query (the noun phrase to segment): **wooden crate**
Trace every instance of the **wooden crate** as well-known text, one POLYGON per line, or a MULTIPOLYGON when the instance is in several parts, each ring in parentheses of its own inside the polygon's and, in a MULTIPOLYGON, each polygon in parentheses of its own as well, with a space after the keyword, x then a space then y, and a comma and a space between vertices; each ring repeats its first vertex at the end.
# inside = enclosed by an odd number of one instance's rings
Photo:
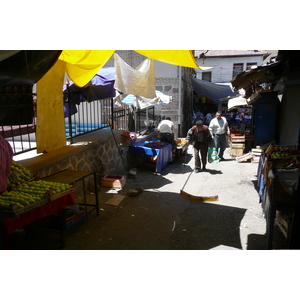
POLYGON ((243 155, 244 151, 244 149, 242 148, 231 148, 230 151, 230 155, 233 157, 238 157, 243 155))
POLYGON ((230 146, 230 155, 233 157, 238 157, 243 155, 245 147, 245 144, 243 143, 232 143, 231 141, 230 146))
POLYGON ((245 142, 245 136, 243 135, 231 135, 231 136, 230 138, 232 143, 238 143, 245 142))
POLYGON ((243 143, 230 143, 230 147, 236 149, 244 149, 245 148, 245 144, 243 143))

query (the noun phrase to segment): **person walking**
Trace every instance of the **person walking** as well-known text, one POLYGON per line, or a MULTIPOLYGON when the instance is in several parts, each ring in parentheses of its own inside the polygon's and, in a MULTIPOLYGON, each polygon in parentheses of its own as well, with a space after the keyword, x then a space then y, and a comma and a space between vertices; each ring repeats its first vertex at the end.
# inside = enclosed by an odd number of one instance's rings
POLYGON ((167 119, 161 121, 158 126, 157 129, 160 134, 160 141, 165 142, 171 144, 173 144, 174 138, 174 123, 172 122, 170 117, 165 118, 167 119))
POLYGON ((223 156, 226 148, 226 132, 229 136, 230 134, 230 129, 227 121, 225 117, 222 116, 222 112, 221 111, 217 111, 215 118, 212 119, 209 125, 209 129, 212 137, 214 141, 214 144, 218 153, 218 154, 220 161, 224 161, 225 160, 223 156))
POLYGON ((212 137, 208 128, 208 126, 204 125, 202 120, 198 120, 194 126, 188 130, 187 134, 186 139, 189 143, 192 143, 194 151, 195 167, 194 172, 197 173, 201 170, 201 163, 202 161, 202 171, 206 170, 208 147, 211 141, 212 141, 212 137), (201 155, 201 161, 200 159, 200 158, 199 151, 201 155))
POLYGON ((209 112, 208 112, 205 117, 204 121, 204 125, 210 126, 209 125, 212 119, 212 114, 209 112))

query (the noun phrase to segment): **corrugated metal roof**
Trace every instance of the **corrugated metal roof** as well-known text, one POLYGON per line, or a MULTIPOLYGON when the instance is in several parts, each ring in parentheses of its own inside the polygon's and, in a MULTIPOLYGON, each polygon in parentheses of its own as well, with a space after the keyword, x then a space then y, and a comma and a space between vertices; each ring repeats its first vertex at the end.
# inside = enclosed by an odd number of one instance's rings
POLYGON ((207 50, 194 50, 194 55, 195 57, 199 57, 202 53, 205 53, 205 56, 208 57, 230 56, 262 56, 267 55, 269 54, 267 50, 207 50))

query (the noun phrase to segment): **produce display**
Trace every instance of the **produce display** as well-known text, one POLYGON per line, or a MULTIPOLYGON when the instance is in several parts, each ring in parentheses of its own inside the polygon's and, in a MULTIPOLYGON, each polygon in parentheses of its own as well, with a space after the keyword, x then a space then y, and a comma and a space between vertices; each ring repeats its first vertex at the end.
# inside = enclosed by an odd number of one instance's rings
POLYGON ((181 146, 185 145, 187 142, 185 138, 176 138, 175 141, 176 145, 181 146))
POLYGON ((20 164, 15 161, 12 161, 12 164, 11 168, 10 173, 7 180, 7 184, 13 188, 34 178, 34 174, 20 164))
POLYGON ((300 150, 291 147, 283 146, 270 145, 265 151, 265 154, 270 158, 288 158, 292 156, 296 156, 300 155, 300 150))
POLYGON ((51 190, 53 195, 58 194, 67 190, 71 190, 72 186, 68 184, 54 182, 50 182, 41 180, 36 181, 32 181, 23 184, 18 187, 14 190, 8 192, 8 191, 4 192, 0 197, 0 206, 5 209, 9 208, 10 204, 14 204, 18 206, 16 207, 19 209, 39 201, 47 197, 47 192, 51 190))

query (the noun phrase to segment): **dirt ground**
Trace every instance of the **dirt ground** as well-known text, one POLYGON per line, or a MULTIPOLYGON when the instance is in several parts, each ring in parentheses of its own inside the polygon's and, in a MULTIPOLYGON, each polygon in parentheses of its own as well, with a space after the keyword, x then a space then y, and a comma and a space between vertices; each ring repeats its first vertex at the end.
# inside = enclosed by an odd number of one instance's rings
MULTIPOLYGON (((256 188, 256 174, 258 164, 249 162, 239 163, 229 156, 228 148, 225 152, 226 161, 207 165, 207 172, 193 173, 194 161, 192 154, 192 150, 189 146, 187 157, 181 156, 164 168, 160 174, 155 173, 154 165, 144 164, 138 168, 136 178, 127 178, 125 186, 121 189, 101 187, 99 193, 100 208, 99 217, 93 212, 87 216, 87 220, 67 230, 66 235, 64 250, 265 250, 267 245, 266 230, 266 224, 256 188), (218 202, 196 202, 183 197, 180 193, 181 189, 193 195, 208 196, 218 196, 218 202), (118 206, 105 204, 115 195, 125 196, 118 206), (143 192, 134 197, 127 196, 127 191, 137 187, 143 188, 143 192)), ((35 229, 26 243, 14 243, 15 249, 58 249, 60 240, 56 233, 43 231, 35 229)), ((275 227, 274 248, 283 249, 288 245, 279 229, 275 227)), ((94 202, 94 195, 88 192, 88 201, 94 202)))

